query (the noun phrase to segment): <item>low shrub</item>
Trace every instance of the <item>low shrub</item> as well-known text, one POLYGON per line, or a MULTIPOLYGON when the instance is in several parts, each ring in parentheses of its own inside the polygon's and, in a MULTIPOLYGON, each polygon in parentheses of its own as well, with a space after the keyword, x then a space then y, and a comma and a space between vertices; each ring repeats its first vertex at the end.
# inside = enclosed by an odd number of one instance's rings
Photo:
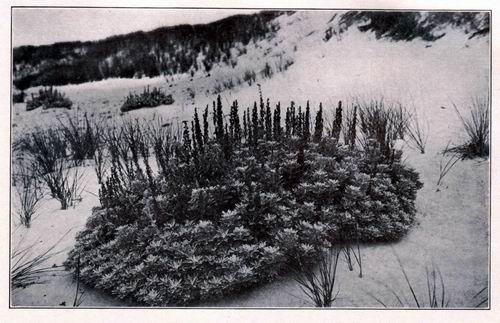
POLYGON ((273 76, 274 72, 271 66, 268 62, 266 62, 263 69, 262 68, 261 72, 260 72, 263 79, 267 78, 271 78, 273 76))
MULTIPOLYGON (((221 80, 216 80, 213 89, 212 93, 214 94, 218 94, 226 90, 230 90, 234 88, 236 85, 240 85, 236 82, 235 84, 235 81, 232 76, 230 76, 226 78, 221 80)), ((240 84, 241 83, 240 79, 236 77, 236 81, 240 80, 240 84)))
POLYGON ((223 84, 218 81, 216 81, 214 85, 214 88, 212 93, 215 94, 221 93, 224 90, 223 85, 223 84))
POLYGON ((37 95, 31 94, 31 98, 27 100, 26 110, 30 111, 40 107, 44 109, 55 108, 60 108, 71 109, 72 101, 68 98, 61 92, 51 86, 52 87, 40 89, 37 95))
POLYGON ((250 87, 254 82, 255 84, 256 78, 256 73, 252 70, 248 69, 247 71, 246 69, 243 75, 243 81, 247 82, 250 87))
POLYGON ((235 82, 234 82, 232 77, 228 77, 230 78, 225 79, 221 82, 223 82, 223 87, 226 89, 231 89, 235 87, 235 82))
POLYGON ((154 87, 151 91, 149 87, 144 88, 143 92, 139 94, 131 93, 125 98, 125 101, 121 107, 121 111, 125 112, 138 109, 145 107, 151 108, 152 107, 156 107, 160 105, 170 105, 174 103, 174 101, 171 94, 167 95, 160 88, 154 87))
POLYGON ((188 87, 186 90, 187 93, 190 99, 194 99, 196 95, 196 91, 192 88, 188 87))
POLYGON ((279 60, 275 62, 275 70, 278 72, 283 72, 287 70, 288 70, 289 67, 294 64, 294 60, 291 58, 283 58, 283 57, 280 53, 279 58, 279 60))
MULTIPOLYGON (((151 306, 186 305, 242 291, 250 287, 273 279, 288 268, 287 263, 298 258, 312 261, 321 249, 339 243, 344 244, 350 241, 393 241, 405 234, 414 221, 416 192, 421 186, 416 172, 401 163, 401 153, 396 151, 389 164, 379 153, 380 148, 377 140, 368 140, 364 149, 340 145, 335 138, 321 136, 322 128, 321 113, 316 118, 321 130, 315 129, 315 143, 306 135, 290 135, 282 130, 280 117, 269 122, 272 109, 266 109, 261 97, 261 118, 255 103, 251 119, 247 112, 243 132, 240 126, 237 101, 232 104, 229 124, 224 122, 221 101, 218 97, 213 118, 215 137, 204 137, 196 114, 190 129, 185 122, 182 139, 167 139, 170 143, 162 153, 168 159, 160 161, 160 174, 153 176, 147 161, 148 154, 141 148, 143 163, 130 163, 134 177, 129 178, 116 161, 100 191, 101 207, 95 208, 83 231, 78 234, 76 244, 64 266, 75 273, 78 264, 80 280, 84 283, 105 290, 122 299, 151 306)), ((165 142, 163 135, 157 134, 157 142, 165 142)), ((137 125, 136 132, 145 131, 137 125)))
POLYGON ((23 91, 14 91, 13 94, 13 98, 12 96, 13 103, 23 103, 25 99, 26 95, 27 94, 23 91))

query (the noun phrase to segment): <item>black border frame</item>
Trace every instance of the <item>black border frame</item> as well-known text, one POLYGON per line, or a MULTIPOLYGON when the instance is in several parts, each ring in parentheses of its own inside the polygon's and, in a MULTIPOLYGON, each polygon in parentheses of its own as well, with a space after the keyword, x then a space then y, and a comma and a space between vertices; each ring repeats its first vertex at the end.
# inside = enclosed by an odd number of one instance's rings
POLYGON ((9 88, 10 102, 9 111, 10 115, 9 140, 10 145, 9 154, 9 267, 9 280, 8 297, 10 310, 21 310, 25 309, 34 310, 93 310, 97 309, 110 310, 125 310, 129 309, 144 310, 166 310, 170 309, 205 310, 327 310, 358 310, 369 311, 379 310, 388 311, 399 310, 422 311, 491 311, 491 258, 492 230, 491 226, 492 192, 492 154, 493 150, 492 141, 492 94, 493 60, 493 9, 414 9, 409 8, 401 9, 365 8, 285 8, 279 7, 275 8, 257 7, 175 7, 119 6, 43 6, 10 6, 10 81, 9 88), (489 136, 490 151, 487 162, 489 163, 489 189, 488 193, 489 203, 489 224, 488 231, 489 237, 488 254, 488 308, 453 307, 447 308, 416 308, 394 307, 387 308, 375 307, 335 307, 327 308, 305 307, 181 307, 175 307, 113 306, 66 307, 62 306, 12 306, 11 268, 12 238, 12 132, 12 118, 13 68, 13 9, 126 9, 139 10, 144 9, 167 10, 222 10, 227 9, 231 10, 290 11, 368 11, 401 12, 488 12, 490 19, 489 44, 489 85, 488 94, 490 135, 489 136))

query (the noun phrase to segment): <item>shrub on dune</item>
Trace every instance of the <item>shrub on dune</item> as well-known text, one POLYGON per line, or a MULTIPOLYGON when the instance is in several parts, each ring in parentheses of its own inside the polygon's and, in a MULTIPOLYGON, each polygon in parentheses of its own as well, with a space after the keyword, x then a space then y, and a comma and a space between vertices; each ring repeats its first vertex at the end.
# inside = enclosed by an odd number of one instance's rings
POLYGON ((52 87, 47 88, 39 89, 38 95, 32 94, 30 99, 27 101, 26 110, 30 111, 40 107, 44 109, 55 108, 60 108, 71 109, 72 103, 70 99, 65 96, 65 94, 52 87))
POLYGON ((141 94, 130 93, 125 99, 125 101, 121 107, 121 111, 125 112, 146 107, 155 107, 161 105, 169 105, 174 103, 174 101, 171 94, 167 95, 159 88, 154 87, 151 91, 148 86, 144 90, 141 94))
POLYGON ((26 95, 26 93, 24 91, 14 90, 12 95, 12 99, 13 103, 23 103, 25 99, 26 95))
POLYGON ((158 136, 140 136, 136 133, 149 131, 136 124, 134 133, 142 138, 138 147, 130 140, 123 143, 126 154, 116 154, 111 164, 108 178, 102 183, 100 193, 101 207, 95 208, 65 265, 74 273, 78 264, 80 280, 84 283, 107 291, 120 298, 151 306, 184 305, 232 294, 273 279, 288 268, 287 264, 298 258, 311 261, 326 248, 356 239, 363 241, 392 241, 398 239, 408 231, 414 221, 416 192, 421 186, 416 172, 401 163, 401 154, 394 150, 389 159, 379 154, 380 148, 376 139, 368 139, 364 148, 339 144, 337 140, 323 134, 322 113, 317 114, 314 141, 310 134, 311 122, 304 112, 287 109, 287 123, 284 129, 280 118, 272 118, 273 112, 261 98, 259 109, 255 103, 252 113, 246 113, 242 128, 239 118, 237 101, 233 103, 227 123, 223 117, 221 99, 214 106, 213 125, 215 136, 206 136, 209 120, 204 116, 202 127, 196 113, 191 125, 184 123, 182 139, 171 138, 161 151, 159 174, 152 174, 147 148, 165 141, 158 136), (142 162, 129 162, 135 148, 142 157, 142 162))

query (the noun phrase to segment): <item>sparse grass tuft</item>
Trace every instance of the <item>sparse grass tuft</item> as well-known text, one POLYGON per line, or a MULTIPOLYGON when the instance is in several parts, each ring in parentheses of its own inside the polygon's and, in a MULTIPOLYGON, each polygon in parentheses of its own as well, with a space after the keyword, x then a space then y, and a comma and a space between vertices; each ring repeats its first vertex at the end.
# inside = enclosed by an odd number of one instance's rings
POLYGON ((22 137, 14 143, 13 148, 14 153, 20 156, 24 156, 35 164, 39 175, 49 173, 54 171, 56 164, 58 160, 66 158, 66 153, 67 145, 60 130, 56 129, 41 129, 37 128, 33 132, 22 137))
MULTIPOLYGON (((404 279, 408 289, 406 294, 399 293, 389 286, 385 284, 383 284, 395 298, 398 306, 403 307, 432 308, 445 308, 449 306, 449 297, 446 293, 446 290, 444 280, 439 268, 433 265, 430 269, 427 266, 425 269, 427 290, 424 292, 427 296, 422 296, 411 281, 402 263, 400 258, 396 255, 397 260, 401 269, 404 279)), ((383 300, 370 293, 367 294, 384 307, 393 307, 383 300)))
POLYGON ((81 289, 80 284, 80 260, 78 257, 78 261, 75 273, 76 287, 75 295, 73 303, 73 307, 78 307, 82 304, 84 300, 85 290, 81 289))
POLYGON ((449 155, 447 159, 443 160, 444 157, 445 159, 446 154, 450 152, 451 150, 447 147, 449 147, 449 143, 445 149, 442 155, 442 157, 440 161, 440 170, 439 177, 437 182, 437 186, 441 185, 442 180, 461 158, 460 157, 459 153, 455 152, 453 152, 449 155))
POLYGON ((319 253, 319 260, 317 269, 313 264, 298 259, 292 263, 291 268, 294 273, 294 278, 307 298, 311 302, 317 307, 331 307, 335 301, 340 291, 335 292, 335 285, 338 280, 337 273, 337 267, 341 250, 337 248, 326 250, 321 250, 319 253))
POLYGON ((391 123, 394 127, 393 140, 399 139, 404 140, 407 133, 408 126, 411 120, 412 115, 408 111, 401 103, 397 103, 389 106, 390 111, 391 123))
POLYGON ((391 160, 394 152, 394 141, 397 136, 397 130, 403 126, 395 122, 403 122, 403 119, 399 120, 394 117, 393 105, 389 104, 386 104, 383 99, 380 100, 373 100, 367 103, 362 101, 359 105, 359 113, 361 136, 360 142, 362 147, 366 147, 368 142, 374 139, 377 143, 381 154, 387 161, 391 160))
POLYGON ((43 196, 40 182, 37 177, 37 171, 35 165, 19 158, 14 165, 16 181, 16 188, 18 200, 18 211, 20 222, 23 225, 28 228, 31 226, 31 222, 39 207, 43 196))
POLYGON ((405 141, 408 146, 419 151, 422 154, 424 154, 427 141, 429 134, 429 123, 425 121, 425 125, 420 121, 418 115, 415 110, 409 119, 409 121, 406 126, 406 130, 407 138, 405 141))
POLYGON ((470 108, 470 113, 467 117, 462 115, 456 105, 454 105, 455 110, 463 126, 468 138, 466 143, 449 149, 448 151, 459 153, 464 159, 468 158, 485 157, 489 156, 489 106, 487 98, 476 97, 472 101, 470 108))
MULTIPOLYGON (((353 107, 346 107, 345 110, 344 117, 342 121, 341 128, 343 135, 344 144, 354 147, 356 144, 357 130, 356 132, 358 119, 357 114, 357 106, 354 105, 353 107)), ((330 133, 333 129, 333 125, 330 130, 329 129, 330 133)))
POLYGON ((473 300, 476 302, 474 306, 476 308, 483 307, 483 305, 488 304, 489 299, 488 292, 488 286, 487 286, 483 288, 473 296, 473 300))
POLYGON ((97 122, 89 117, 86 112, 81 116, 76 114, 71 118, 68 114, 64 120, 58 117, 58 119, 63 137, 69 148, 70 155, 77 165, 86 159, 93 159, 97 149, 101 142, 101 122, 97 122))
POLYGON ((155 122, 150 122, 146 129, 149 143, 152 147, 156 162, 158 168, 160 173, 167 178, 169 174, 170 164, 170 160, 174 154, 173 149, 175 141, 175 136, 173 130, 172 124, 168 123, 169 124, 164 123, 160 118, 155 122))
POLYGON ((50 192, 50 195, 61 203, 61 209, 66 209, 81 198, 81 192, 83 191, 82 182, 84 178, 84 173, 77 167, 73 169, 69 167, 73 165, 68 162, 66 151, 67 149, 66 142, 60 129, 51 129, 43 130, 39 129, 34 132, 25 136, 16 142, 14 153, 19 157, 23 158, 32 165, 32 169, 36 171, 35 177, 46 185, 50 192))
POLYGON ((31 255, 34 247, 36 243, 20 249, 12 251, 11 258, 12 265, 11 268, 11 283, 12 289, 26 288, 31 285, 45 283, 44 277, 45 278, 50 275, 52 275, 63 270, 60 266, 52 265, 48 265, 47 261, 62 251, 55 252, 54 249, 59 243, 69 232, 68 230, 56 243, 46 250, 34 256, 31 255))
POLYGON ((81 194, 84 188, 83 183, 85 175, 85 171, 79 170, 79 167, 69 168, 68 163, 64 160, 58 160, 53 171, 49 173, 42 174, 41 178, 49 188, 51 196, 60 202, 62 211, 66 209, 70 206, 74 206, 77 201, 81 200, 81 194))

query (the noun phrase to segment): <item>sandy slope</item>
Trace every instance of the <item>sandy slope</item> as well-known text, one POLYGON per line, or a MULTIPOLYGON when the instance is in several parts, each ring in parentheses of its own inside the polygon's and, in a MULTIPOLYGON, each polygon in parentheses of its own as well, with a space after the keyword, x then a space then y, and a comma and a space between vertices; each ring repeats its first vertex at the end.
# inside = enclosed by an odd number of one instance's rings
MULTIPOLYGON (((357 99, 383 97, 389 100, 397 100, 415 109, 421 119, 429 123, 430 134, 425 155, 404 147, 407 162, 419 172, 424 185, 417 198, 418 223, 403 240, 392 245, 367 245, 362 247, 364 276, 361 280, 342 263, 339 271, 340 293, 336 306, 380 306, 368 293, 372 293, 392 306, 397 304, 380 282, 388 283, 402 294, 409 296, 394 251, 399 255, 419 294, 426 291, 425 266, 433 263, 441 269, 452 306, 470 306, 474 304, 473 295, 488 283, 489 200, 489 164, 488 160, 460 161, 449 173, 440 187, 436 187, 442 151, 448 142, 461 143, 463 134, 452 103, 465 110, 472 96, 488 96, 489 68, 489 45, 486 38, 467 40, 466 36, 450 29, 444 38, 433 43, 415 41, 406 43, 375 40, 373 36, 353 30, 325 43, 322 39, 325 26, 331 17, 330 13, 301 12, 294 15, 279 18, 282 27, 275 38, 250 45, 235 68, 216 68, 210 75, 177 76, 167 84, 164 78, 133 80, 112 80, 61 87, 83 111, 100 115, 110 115, 116 118, 122 98, 131 90, 141 90, 146 84, 159 85, 172 92, 176 101, 174 105, 130 112, 129 116, 148 119, 154 115, 181 120, 191 118, 195 106, 202 108, 214 99, 213 88, 225 75, 240 76, 247 69, 259 69, 276 54, 282 53, 296 61, 287 71, 267 80, 259 80, 264 96, 283 103, 292 100, 303 105, 308 98, 314 108, 321 101, 329 111, 338 101, 353 102, 357 99), (194 99, 187 94, 186 88, 196 89, 194 99)), ((70 229, 58 248, 67 250, 74 242, 74 235, 84 224, 93 206, 98 205, 96 180, 91 168, 87 167, 87 191, 82 202, 73 209, 61 211, 55 201, 46 201, 31 229, 13 228, 13 247, 20 241, 22 245, 39 240, 38 251, 48 248, 70 229)), ((288 276, 238 296, 202 306, 307 306, 296 283, 288 276)), ((71 304, 76 287, 68 276, 52 278, 46 285, 33 286, 15 293, 12 298, 13 305, 46 305, 71 304)), ((34 126, 53 122, 60 111, 24 111, 24 104, 13 106, 14 135, 34 126)), ((242 85, 221 94, 226 104, 237 98, 241 107, 249 106, 258 96, 257 86, 242 85)), ((83 306, 115 306, 124 305, 106 295, 88 289, 83 306)), ((64 251, 52 260, 59 265, 66 256, 64 251)))

